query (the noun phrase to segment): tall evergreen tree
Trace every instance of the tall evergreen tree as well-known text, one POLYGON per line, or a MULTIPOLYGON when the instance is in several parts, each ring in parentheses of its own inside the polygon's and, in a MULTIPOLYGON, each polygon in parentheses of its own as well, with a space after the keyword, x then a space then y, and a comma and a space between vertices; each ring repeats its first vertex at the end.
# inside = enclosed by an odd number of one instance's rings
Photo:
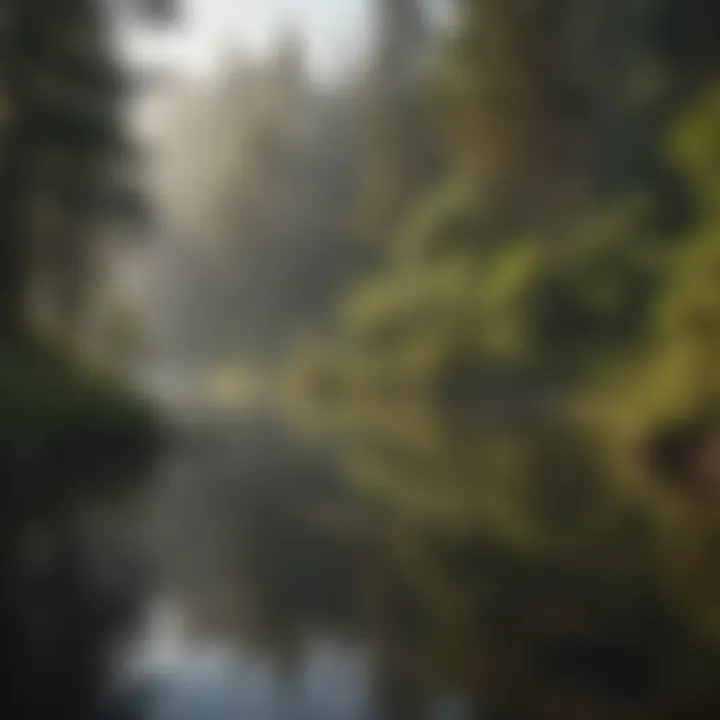
POLYGON ((129 209, 127 189, 117 185, 118 165, 128 147, 123 128, 123 113, 130 86, 112 49, 105 7, 94 0, 69 0, 57 1, 8 2, 2 50, 4 90, 8 111, 3 132, 2 177, 3 190, 0 211, 4 233, 2 325, 10 331, 26 324, 29 295, 40 286, 54 312, 53 325, 70 337, 77 337, 92 271, 93 238, 97 237, 98 222, 110 212, 129 209))
POLYGON ((3 121, 0 130, 0 489, 1 515, 0 592, 0 707, 7 718, 40 718, 51 714, 63 718, 97 717, 103 654, 115 623, 98 594, 97 580, 72 537, 76 514, 89 500, 109 496, 139 473, 156 445, 156 426, 145 404, 111 378, 85 367, 77 347, 81 318, 89 301, 88 291, 98 218, 117 206, 111 171, 124 146, 122 105, 127 85, 112 52, 105 4, 91 0, 9 0, 3 3, 0 45, 0 94, 3 100, 3 121), (61 352, 41 338, 45 334, 30 318, 30 297, 39 283, 48 294, 55 310, 51 329, 69 341, 61 352), (38 533, 49 552, 39 559, 32 553, 31 533, 38 533))
POLYGON ((374 7, 379 40, 370 66, 366 95, 363 99, 368 109, 364 112, 366 157, 364 183, 360 207, 362 231, 373 241, 386 238, 395 231, 431 181, 438 175, 440 167, 440 149, 436 144, 433 129, 434 119, 428 97, 429 79, 426 72, 433 52, 433 32, 419 0, 375 0, 374 7))

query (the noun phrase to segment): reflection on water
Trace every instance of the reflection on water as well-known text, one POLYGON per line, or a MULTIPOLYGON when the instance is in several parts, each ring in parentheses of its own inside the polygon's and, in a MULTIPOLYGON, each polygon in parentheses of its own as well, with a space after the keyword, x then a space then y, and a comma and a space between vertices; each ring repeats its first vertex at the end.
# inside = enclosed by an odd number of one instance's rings
POLYGON ((180 440, 158 481, 150 546, 157 551, 159 601, 148 604, 145 618, 121 654, 122 682, 125 689, 125 717, 153 720, 230 720, 463 720, 472 716, 462 697, 434 675, 434 658, 411 642, 418 637, 417 621, 399 588, 399 571, 390 567, 388 554, 372 528, 371 513, 338 482, 333 470, 295 444, 281 423, 255 415, 230 425, 194 427, 180 440))
MULTIPOLYGON (((172 601, 162 600, 150 606, 145 622, 135 643, 130 645, 123 664, 131 676, 124 678, 131 688, 151 683, 152 691, 144 694, 140 715, 150 720, 236 720, 371 720, 394 716, 384 711, 379 700, 374 656, 365 646, 336 640, 316 638, 306 645, 292 674, 288 675, 270 654, 215 642, 192 642, 185 632, 181 608, 172 601)), ((430 720, 463 720, 470 715, 461 697, 438 698, 421 716, 430 720)))
POLYGON ((136 672, 140 668, 140 677, 153 677, 158 688, 148 707, 147 718, 161 720, 247 718, 251 720, 324 720, 360 720, 377 716, 373 704, 372 678, 369 654, 362 648, 329 640, 316 640, 305 649, 293 674, 286 674, 269 654, 210 643, 191 643, 184 633, 178 607, 163 602, 149 613, 147 634, 135 649, 136 672))

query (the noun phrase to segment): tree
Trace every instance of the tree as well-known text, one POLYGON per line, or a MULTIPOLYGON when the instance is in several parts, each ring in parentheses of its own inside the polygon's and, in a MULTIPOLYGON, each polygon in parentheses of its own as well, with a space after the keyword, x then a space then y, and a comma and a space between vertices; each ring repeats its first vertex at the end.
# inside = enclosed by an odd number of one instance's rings
POLYGON ((105 6, 90 0, 11 0, 3 5, 0 67, 4 114, 0 138, 0 378, 0 505, 2 509, 0 624, 3 640, 0 656, 0 704, 7 717, 98 717, 99 659, 118 625, 99 596, 97 575, 86 570, 84 552, 74 545, 77 514, 94 501, 126 492, 153 456, 159 440, 157 420, 144 401, 128 390, 118 379, 86 364, 79 351, 79 330, 89 299, 89 282, 98 221, 117 200, 110 172, 127 145, 122 132, 122 102, 127 83, 112 54, 105 6), (60 349, 47 340, 47 330, 30 319, 30 298, 39 283, 56 306, 51 330, 67 340, 60 349), (39 535, 49 554, 38 562, 28 551, 29 539, 39 535))
MULTIPOLYGON (((452 160, 450 177, 411 214, 379 275, 352 293, 343 311, 340 336, 323 348, 311 347, 295 366, 294 385, 301 407, 346 450, 355 480, 388 509, 406 552, 413 547, 417 565, 407 570, 428 596, 429 617, 422 627, 456 627, 466 682, 473 684, 491 717, 669 717, 689 711, 709 718, 720 701, 710 682, 718 667, 714 554, 717 534, 716 509, 685 502, 642 462, 644 443, 669 420, 696 419, 716 394, 714 213, 709 210, 717 189, 715 101, 680 131, 681 162, 667 154, 665 138, 688 97, 681 89, 706 87, 710 60, 682 63, 664 42, 660 20, 683 21, 682 56, 696 57, 691 40, 706 36, 702 22, 682 3, 593 3, 468 0, 452 44, 442 94, 452 160), (609 82, 588 50, 597 44, 610 54, 610 36, 623 74, 609 82), (658 88, 646 80, 658 66, 669 72, 658 88), (683 210, 667 214, 668 198, 683 210)), ((716 478, 715 430, 693 463, 707 481, 716 478)))
POLYGON ((123 104, 131 84, 112 52, 105 9, 93 0, 64 0, 60 3, 41 0, 9 3, 3 41, 4 89, 9 115, 3 131, 4 145, 2 168, 3 201, 0 210, 4 232, 2 325, 10 330, 21 328, 27 317, 29 296, 42 294, 46 308, 52 306, 54 316, 50 324, 54 330, 76 341, 93 269, 93 244, 100 222, 138 208, 131 186, 118 185, 119 167, 130 147, 123 126, 123 104))
POLYGON ((441 151, 435 142, 434 117, 427 93, 429 79, 425 72, 433 53, 434 35, 419 0, 375 0, 379 42, 370 66, 366 92, 361 99, 369 110, 363 112, 365 157, 360 202, 360 230, 374 243, 393 234, 409 212, 412 205, 439 174, 441 167, 441 151))
POLYGON ((213 88, 201 94, 187 87, 188 98, 179 101, 193 105, 196 121, 192 129, 172 121, 178 137, 171 137, 170 159, 162 179, 164 195, 169 201, 163 211, 168 235, 167 251, 178 260, 167 277, 168 297, 160 304, 168 310, 167 325, 175 325, 185 353, 202 363, 225 362, 233 355, 241 361, 276 360, 299 332, 326 324, 338 294, 363 260, 351 219, 357 194, 358 124, 354 114, 354 100, 342 88, 326 87, 306 73, 302 46, 294 32, 282 36, 271 57, 254 63, 239 60, 228 66, 213 88), (179 163, 187 171, 188 185, 177 181, 179 163), (202 143, 192 141, 199 133, 202 143))

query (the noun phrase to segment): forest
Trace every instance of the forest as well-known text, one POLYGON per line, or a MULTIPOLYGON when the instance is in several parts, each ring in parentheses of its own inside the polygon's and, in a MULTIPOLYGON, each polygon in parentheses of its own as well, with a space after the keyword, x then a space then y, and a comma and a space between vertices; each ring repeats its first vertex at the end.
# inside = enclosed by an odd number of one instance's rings
POLYGON ((344 451, 353 480, 382 507, 405 570, 427 598, 414 635, 433 645, 440 671, 475 688, 490 718, 711 718, 718 713, 717 557, 718 401, 716 354, 718 245, 715 233, 720 127, 717 79, 720 17, 712 2, 601 2, 465 0, 427 70, 404 96, 388 87, 399 64, 392 54, 380 54, 371 153, 373 172, 365 177, 369 235, 381 246, 378 267, 358 281, 342 301, 338 331, 298 350, 289 385, 299 415, 344 451), (430 153, 441 153, 440 169, 427 162, 430 153))
POLYGON ((0 705, 8 718, 99 718, 106 652, 112 638, 127 621, 141 581, 99 508, 110 502, 120 504, 140 481, 161 439, 161 427, 153 409, 94 348, 90 299, 94 284, 103 280, 96 270, 105 234, 99 228, 134 226, 145 221, 141 198, 128 175, 127 183, 118 172, 119 164, 130 165, 133 149, 123 130, 122 105, 130 83, 112 52, 106 10, 90 0, 18 0, 3 3, 0 49, 2 56, 2 118, 0 130, 0 274, 0 497, 2 539, 0 613, 0 705))
MULTIPOLYGON (((127 122, 139 85, 116 52, 113 12, 95 0, 8 0, 3 4, 0 127, 0 485, 2 514, 0 700, 8 718, 105 719, 109 648, 133 621, 149 587, 171 578, 198 620, 255 645, 267 635, 293 662, 310 624, 346 634, 361 621, 371 626, 386 720, 419 720, 429 694, 460 688, 477 716, 494 720, 709 720, 720 714, 720 369, 720 6, 709 0, 457 0, 436 14, 418 0, 375 0, 372 50, 325 80, 315 76, 302 33, 289 25, 262 59, 233 50, 210 79, 165 82, 154 133, 144 135, 127 122), (149 490, 154 510, 173 528, 154 553, 156 579, 148 581, 124 521, 149 490), (157 459, 170 457, 194 467, 188 493, 163 485, 157 459), (131 281, 129 291, 111 273, 121 266, 131 281), (230 603, 228 628, 215 603, 230 603)), ((173 2, 127 2, 138 23, 168 23, 173 2)))

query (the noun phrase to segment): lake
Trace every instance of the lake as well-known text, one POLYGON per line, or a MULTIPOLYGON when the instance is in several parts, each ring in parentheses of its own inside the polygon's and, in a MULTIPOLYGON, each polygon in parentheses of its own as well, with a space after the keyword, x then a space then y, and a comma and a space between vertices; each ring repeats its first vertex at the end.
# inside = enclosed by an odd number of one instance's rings
POLYGON ((148 720, 381 720, 464 720, 473 717, 466 697, 440 671, 418 636, 414 604, 375 527, 376 515, 338 480, 337 470, 327 459, 297 443, 282 423, 269 416, 254 416, 218 425, 201 424, 185 431, 172 449, 155 483, 145 524, 146 541, 154 567, 154 599, 148 600, 140 623, 118 652, 118 680, 124 689, 126 716, 148 720))

